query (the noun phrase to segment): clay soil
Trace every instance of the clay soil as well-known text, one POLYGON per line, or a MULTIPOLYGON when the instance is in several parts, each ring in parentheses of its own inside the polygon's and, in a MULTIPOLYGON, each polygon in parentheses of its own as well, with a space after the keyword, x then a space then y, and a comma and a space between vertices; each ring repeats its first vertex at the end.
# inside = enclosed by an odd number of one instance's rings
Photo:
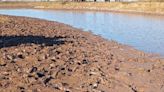
POLYGON ((91 33, 80 30, 64 24, 55 22, 23 17, 19 17, 5 16, 1 15, 0 18, 0 92, 164 92, 164 60, 142 52, 134 49, 130 47, 123 45, 113 41, 109 41, 102 38, 91 33))

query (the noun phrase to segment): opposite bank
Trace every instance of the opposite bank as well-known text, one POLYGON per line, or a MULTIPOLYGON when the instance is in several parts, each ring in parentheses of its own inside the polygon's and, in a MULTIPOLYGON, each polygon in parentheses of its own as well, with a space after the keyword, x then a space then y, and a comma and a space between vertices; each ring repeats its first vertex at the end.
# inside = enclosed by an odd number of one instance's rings
POLYGON ((162 2, 1 2, 0 4, 0 8, 27 8, 44 9, 59 9, 76 10, 88 10, 105 11, 115 12, 128 13, 136 13, 147 14, 164 15, 164 3, 162 2))

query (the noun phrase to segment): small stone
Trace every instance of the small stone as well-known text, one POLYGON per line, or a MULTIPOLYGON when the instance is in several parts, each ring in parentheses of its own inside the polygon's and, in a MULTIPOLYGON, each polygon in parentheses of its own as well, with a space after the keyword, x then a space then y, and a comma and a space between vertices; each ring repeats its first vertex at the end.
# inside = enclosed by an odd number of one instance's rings
POLYGON ((26 88, 19 86, 21 87, 17 87, 21 90, 24 90, 26 88))
POLYGON ((74 71, 72 69, 68 68, 68 71, 70 72, 74 71))
POLYGON ((61 70, 65 70, 64 66, 63 68, 59 69, 61 70))
POLYGON ((55 64, 53 62, 51 65, 50 63, 50 67, 55 67, 55 64))
POLYGON ((89 63, 85 58, 82 62, 82 64, 88 64, 89 63))
POLYGON ((119 71, 120 69, 117 65, 115 68, 116 71, 119 71))
POLYGON ((49 77, 44 80, 44 84, 46 84, 52 79, 54 78, 50 76, 51 77, 49 77))
POLYGON ((95 72, 90 72, 91 75, 97 75, 99 73, 95 72))
POLYGON ((57 55, 61 53, 60 51, 56 51, 57 55))
POLYGON ((69 90, 65 90, 67 91, 63 91, 66 92, 71 92, 69 90))
POLYGON ((81 63, 79 62, 76 63, 79 65, 81 65, 81 63))
POLYGON ((7 63, 3 60, 0 60, 0 66, 5 66, 6 64, 7 63))
POLYGON ((16 69, 18 70, 16 71, 21 72, 21 69, 19 68, 16 69))
POLYGON ((66 83, 62 83, 63 86, 68 86, 70 84, 66 83))
POLYGON ((52 56, 51 61, 56 62, 56 58, 54 56, 53 58, 52 56))
POLYGON ((64 88, 64 92, 71 92, 70 89, 66 88, 64 88))
POLYGON ((10 55, 6 55, 6 57, 8 60, 12 60, 13 58, 14 57, 10 55))
POLYGON ((42 77, 45 76, 44 73, 40 72, 38 72, 37 75, 38 77, 42 77))
POLYGON ((25 56, 21 54, 20 53, 17 57, 21 59, 24 59, 25 57, 25 56))
POLYGON ((148 68, 147 72, 151 72, 150 68, 149 70, 148 68))
POLYGON ((98 86, 98 84, 96 82, 94 85, 93 83, 93 87, 95 90, 98 86))
POLYGON ((54 89, 59 90, 63 89, 61 86, 63 85, 56 84, 52 84, 52 85, 54 89))
POLYGON ((37 71, 37 67, 32 67, 32 70, 31 68, 30 73, 36 72, 37 71))
POLYGON ((38 57, 38 61, 41 61, 46 59, 46 56, 45 55, 41 55, 38 57))
POLYGON ((11 63, 14 63, 18 61, 20 59, 16 58, 12 60, 11 63))

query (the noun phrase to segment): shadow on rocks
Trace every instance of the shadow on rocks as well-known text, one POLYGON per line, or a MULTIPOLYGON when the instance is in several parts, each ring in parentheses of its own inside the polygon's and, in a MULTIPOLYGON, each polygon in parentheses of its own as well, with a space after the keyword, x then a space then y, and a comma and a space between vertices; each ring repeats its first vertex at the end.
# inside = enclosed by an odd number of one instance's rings
POLYGON ((30 44, 34 43, 32 44, 37 44, 47 46, 60 45, 65 43, 66 42, 62 39, 66 37, 50 37, 38 36, 34 36, 30 35, 28 36, 0 36, 0 49, 5 47, 9 47, 16 46, 23 44, 30 44))

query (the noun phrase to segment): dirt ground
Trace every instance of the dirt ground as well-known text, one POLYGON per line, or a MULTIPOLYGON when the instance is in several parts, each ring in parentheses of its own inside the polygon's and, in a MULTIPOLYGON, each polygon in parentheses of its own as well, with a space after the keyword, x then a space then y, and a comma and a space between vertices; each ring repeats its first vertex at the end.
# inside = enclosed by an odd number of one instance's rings
POLYGON ((0 15, 0 92, 164 92, 164 60, 156 57, 150 54, 145 54, 144 52, 136 50, 128 46, 123 45, 113 41, 109 41, 91 33, 82 31, 65 24, 55 22, 36 19, 23 17, 18 17, 6 16, 0 15))

